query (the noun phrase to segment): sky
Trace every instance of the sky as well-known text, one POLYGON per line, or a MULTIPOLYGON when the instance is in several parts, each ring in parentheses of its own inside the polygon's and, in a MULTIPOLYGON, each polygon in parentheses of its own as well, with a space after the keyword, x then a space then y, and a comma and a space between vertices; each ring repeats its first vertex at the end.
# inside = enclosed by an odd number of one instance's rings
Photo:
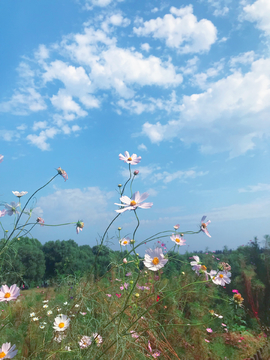
MULTIPOLYGON (((202 233, 185 236, 186 246, 181 247, 180 252, 209 249, 213 251, 227 246, 233 249, 247 243, 256 236, 262 241, 265 234, 269 234, 270 200, 269 138, 270 130, 270 0, 200 0, 194 1, 76 0, 0 1, 0 152, 4 157, 0 165, 1 204, 18 201, 11 191, 28 191, 21 201, 24 205, 30 195, 54 176, 59 166, 68 173, 67 182, 59 176, 37 194, 30 204, 33 208, 33 219, 40 215, 47 224, 57 224, 82 220, 85 225, 83 231, 76 235, 75 225, 60 227, 35 227, 31 234, 41 241, 74 239, 79 245, 96 245, 116 213, 119 200, 118 184, 124 184, 128 176, 128 165, 118 157, 126 151, 141 156, 141 163, 130 167, 138 172, 131 191, 150 194, 146 201, 154 203, 150 209, 137 209, 140 225, 136 235, 136 243, 162 230, 173 230, 173 225, 180 224, 180 231, 199 231, 201 218, 204 214, 211 222, 208 227, 211 238, 202 233)), ((108 233, 108 244, 114 249, 118 249, 117 228, 122 227, 121 236, 131 237, 137 222, 133 211, 125 211, 113 224, 108 233)), ((14 219, 6 215, 1 218, 4 229, 11 229, 14 219)), ((163 240, 169 250, 173 245, 169 236, 163 240)), ((126 187, 126 196, 131 196, 130 188, 126 187)))

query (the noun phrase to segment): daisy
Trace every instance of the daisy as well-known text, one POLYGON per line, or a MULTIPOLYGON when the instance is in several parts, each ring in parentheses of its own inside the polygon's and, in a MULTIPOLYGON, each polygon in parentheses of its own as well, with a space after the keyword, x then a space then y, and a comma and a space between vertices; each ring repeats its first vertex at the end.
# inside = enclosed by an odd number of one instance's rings
POLYGON ((59 167, 57 168, 58 174, 60 174, 65 180, 65 182, 68 178, 68 174, 67 176, 66 170, 65 172, 62 168, 61 170, 61 167, 59 167))
POLYGON ((118 204, 116 203, 114 204, 122 207, 122 209, 116 210, 116 212, 121 213, 127 210, 136 210, 138 207, 141 208, 147 209, 152 207, 153 203, 143 203, 143 202, 149 195, 148 193, 144 193, 140 195, 139 191, 136 191, 131 198, 124 196, 121 197, 120 200, 123 204, 118 204))
POLYGON ((43 308, 47 308, 48 306, 49 305, 45 304, 44 303, 43 308))
POLYGON ((124 246, 128 245, 130 243, 130 239, 131 238, 127 237, 122 239, 121 238, 120 243, 123 247, 124 246))
POLYGON ((2 285, 1 289, 0 290, 0 302, 5 301, 7 301, 16 300, 20 294, 20 290, 18 286, 15 284, 13 284, 10 288, 6 285, 2 285))
POLYGON ((27 194, 29 192, 25 191, 20 192, 16 191, 12 191, 12 192, 15 196, 19 198, 27 194))
POLYGON ((209 274, 213 282, 218 285, 225 286, 225 284, 229 284, 231 282, 230 277, 231 277, 231 273, 230 272, 220 271, 218 272, 214 270, 211 270, 209 274))
POLYGON ((87 348, 87 347, 91 345, 92 342, 91 337, 87 336, 83 336, 80 341, 79 344, 81 349, 87 348))
POLYGON ((212 221, 208 220, 206 223, 204 222, 207 216, 203 216, 201 220, 201 231, 203 231, 208 237, 212 237, 211 236, 208 231, 207 228, 208 224, 212 221))
POLYGON ((156 271, 162 268, 167 263, 168 259, 165 259, 161 248, 160 248, 153 249, 147 249, 146 252, 144 260, 144 264, 149 270, 156 271))
POLYGON ((129 164, 134 165, 138 164, 141 160, 141 159, 140 155, 139 157, 135 154, 130 155, 128 151, 125 151, 125 156, 124 156, 121 154, 119 154, 119 160, 123 160, 124 162, 129 164))
POLYGON ((169 238, 178 245, 181 246, 181 245, 185 245, 186 240, 179 236, 181 235, 178 234, 171 234, 173 235, 169 238))
POLYGON ((65 315, 61 315, 63 316, 57 316, 54 321, 54 326, 52 327, 56 330, 54 331, 62 331, 66 330, 69 325, 70 321, 70 319, 65 315))
POLYGON ((84 226, 84 222, 80 221, 78 221, 76 225, 76 232, 78 235, 79 231, 82 231, 84 226))
POLYGON ((34 317, 35 315, 35 313, 33 311, 31 314, 30 312, 30 317, 34 317))
POLYGON ((39 320, 38 317, 34 317, 33 320, 34 321, 38 321, 39 320))
POLYGON ((44 329, 46 327, 43 325, 38 326, 41 328, 39 329, 44 329))
POLYGON ((98 347, 102 344, 103 340, 101 336, 102 335, 100 335, 97 333, 93 333, 92 335, 94 339, 94 340, 96 343, 98 347))
POLYGON ((20 213, 15 209, 21 204, 18 203, 12 202, 9 204, 5 204, 6 212, 9 216, 13 216, 11 215, 16 214, 20 213))
POLYGON ((48 300, 43 300, 43 303, 48 303, 50 301, 48 300))
POLYGON ((50 309, 48 312, 47 310, 47 315, 51 315, 52 313, 52 311, 50 309))
POLYGON ((0 349, 0 359, 10 359, 17 355, 18 350, 15 350, 16 345, 13 345, 11 348, 11 343, 3 343, 1 348, 0 349))

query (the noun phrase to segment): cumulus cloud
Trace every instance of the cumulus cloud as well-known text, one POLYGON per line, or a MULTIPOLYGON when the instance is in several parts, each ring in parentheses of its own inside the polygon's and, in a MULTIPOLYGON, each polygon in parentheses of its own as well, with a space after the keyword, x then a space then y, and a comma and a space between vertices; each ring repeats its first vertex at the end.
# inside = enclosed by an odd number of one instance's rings
POLYGON ((252 185, 245 187, 247 188, 241 188, 238 190, 240 193, 249 192, 253 192, 251 193, 255 192, 266 191, 270 191, 270 184, 266 184, 260 183, 256 185, 252 185))
POLYGON ((179 120, 172 120, 165 124, 158 122, 154 125, 147 122, 143 125, 142 133, 148 136, 152 142, 157 143, 166 140, 177 138, 188 144, 197 143, 203 153, 212 153, 224 151, 230 151, 230 156, 233 157, 243 154, 255 147, 256 140, 270 135, 269 117, 270 105, 270 59, 260 59, 253 62, 250 71, 244 74, 239 71, 235 71, 234 73, 211 84, 205 92, 188 96, 184 96, 182 100, 182 110, 179 120))
POLYGON ((243 13, 243 18, 247 20, 252 22, 256 22, 256 26, 261 30, 267 35, 270 35, 270 2, 267 0, 258 0, 253 3, 253 4, 245 6, 243 9, 244 15, 243 13))
POLYGON ((176 48, 183 53, 195 53, 208 51, 213 43, 217 40, 217 30, 211 21, 204 19, 198 21, 196 17, 193 13, 193 9, 192 5, 191 5, 178 9, 174 7, 170 7, 170 14, 166 14, 163 18, 152 19, 143 23, 143 26, 133 28, 134 33, 139 36, 153 36, 153 38, 165 40, 167 47, 176 48))
POLYGON ((139 145, 138 148, 138 149, 143 151, 147 151, 147 148, 143 143, 139 145))
POLYGON ((125 0, 86 0, 85 7, 86 9, 91 10, 95 6, 101 7, 105 7, 111 4, 112 4, 123 1, 125 0))

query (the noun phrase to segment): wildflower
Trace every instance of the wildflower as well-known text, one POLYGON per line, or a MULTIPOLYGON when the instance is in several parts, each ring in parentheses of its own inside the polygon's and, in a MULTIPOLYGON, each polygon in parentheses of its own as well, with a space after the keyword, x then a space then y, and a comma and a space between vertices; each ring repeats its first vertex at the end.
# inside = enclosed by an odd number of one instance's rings
POLYGON ((201 269, 201 265, 200 258, 197 256, 193 256, 192 258, 196 261, 191 261, 190 264, 192 266, 192 270, 194 270, 199 276, 199 270, 201 269))
POLYGON ((122 186, 122 184, 118 184, 118 187, 121 188, 122 186))
POLYGON ((160 356, 160 351, 156 350, 152 351, 152 349, 149 339, 148 341, 148 348, 153 358, 156 358, 160 356))
POLYGON ((109 297, 113 296, 110 294, 109 294, 105 294, 109 297))
POLYGON ((12 191, 12 192, 15 196, 19 198, 27 194, 29 192, 25 191, 20 192, 16 191, 12 191))
POLYGON ((175 230, 178 230, 180 226, 179 224, 176 224, 174 227, 175 230))
POLYGON ((131 331, 130 332, 132 337, 137 339, 138 337, 139 339, 139 335, 133 330, 131 331))
POLYGON ((7 301, 16 300, 20 294, 20 290, 18 286, 15 284, 13 284, 10 288, 6 285, 2 285, 1 289, 0 290, 0 302, 5 301, 7 301))
POLYGON ((54 340, 58 342, 59 344, 65 337, 66 339, 66 335, 61 333, 58 333, 54 338, 54 340))
POLYGON ((231 291, 234 293, 238 293, 238 290, 234 289, 231 291))
POLYGON ((43 303, 48 303, 50 301, 48 300, 43 300, 43 303))
POLYGON ((51 315, 52 313, 52 311, 50 309, 48 312, 47 310, 47 315, 51 315))
POLYGON ((207 229, 207 225, 212 221, 208 220, 206 223, 204 222, 207 216, 203 216, 201 220, 201 231, 203 231, 207 236, 211 237, 211 236, 208 231, 207 229))
POLYGON ((38 317, 34 317, 33 320, 34 321, 38 321, 39 320, 38 317))
POLYGON ((140 192, 139 191, 135 192, 131 198, 124 196, 121 197, 120 200, 122 203, 123 204, 118 204, 116 203, 114 204, 122 207, 122 209, 115 210, 116 212, 121 213, 127 210, 135 210, 139 207, 140 208, 147 209, 152 207, 153 203, 143 203, 143 202, 149 195, 148 193, 144 193, 140 195, 140 192))
POLYGON ((84 226, 84 222, 80 221, 79 220, 76 224, 76 233, 78 234, 80 230, 81 232, 84 226))
POLYGON ((158 302, 160 300, 160 296, 158 295, 157 294, 156 302, 158 302))
POLYGON ((135 293, 135 297, 139 298, 138 297, 141 295, 139 293, 135 293))
POLYGON ((126 258, 124 258, 123 261, 124 264, 128 264, 126 263, 128 262, 126 258))
POLYGON ((79 344, 80 348, 83 349, 84 349, 91 345, 92 342, 91 337, 87 336, 83 336, 80 341, 79 344))
POLYGON ((75 304, 75 306, 77 309, 80 305, 79 304, 75 304))
POLYGON ((208 343, 211 342, 207 339, 204 340, 208 343))
POLYGON ((14 215, 12 214, 16 214, 20 213, 15 209, 21 204, 18 203, 12 202, 9 204, 5 204, 5 208, 8 210, 6 210, 6 214, 8 214, 10 216, 14 215))
POLYGON ((139 170, 135 170, 133 174, 134 174, 134 176, 138 175, 139 174, 139 170))
POLYGON ((0 210, 0 217, 2 217, 6 215, 7 211, 4 209, 5 210, 0 210))
POLYGON ((39 329, 44 329, 46 327, 43 325, 38 326, 41 328, 39 329))
POLYGON ((121 296, 121 294, 117 294, 116 292, 116 295, 119 299, 121 296))
POLYGON ((62 331, 66 330, 69 325, 70 321, 70 320, 66 315, 62 315, 55 318, 54 322, 54 326, 52 327, 56 330, 54 331, 62 331))
POLYGON ((17 355, 18 350, 15 350, 16 345, 13 345, 11 348, 11 343, 3 343, 0 349, 0 359, 10 359, 17 355))
POLYGON ((30 317, 34 317, 35 315, 35 313, 33 311, 31 314, 30 312, 30 317))
POLYGON ((68 174, 67 176, 66 170, 65 172, 62 168, 61 170, 61 167, 59 167, 57 168, 58 174, 59 174, 63 177, 65 181, 68 179, 68 174))
POLYGON ((92 335, 98 347, 99 346, 102 344, 103 340, 101 336, 102 335, 100 335, 97 333, 93 333, 92 335))
POLYGON ((221 325, 224 327, 228 326, 227 325, 223 323, 221 325))
POLYGON ((136 154, 132 154, 131 157, 128 151, 125 151, 125 156, 124 156, 121 154, 119 154, 119 160, 123 160, 124 162, 129 164, 134 165, 138 164, 141 160, 141 156, 138 157, 136 154))
POLYGON ((168 259, 165 259, 161 248, 160 248, 153 249, 147 249, 146 252, 144 259, 144 264, 149 270, 156 271, 162 268, 167 263, 168 259))
POLYGON ((68 305, 68 302, 64 302, 63 305, 68 305))
POLYGON ((205 330, 209 333, 212 333, 214 331, 210 328, 208 328, 205 330))
POLYGON ((244 300, 244 299, 241 295, 240 293, 236 293, 238 294, 234 294, 233 298, 234 302, 238 304, 240 307, 241 305, 244 300))
POLYGON ((123 246, 127 246, 130 242, 130 238, 129 237, 125 237, 127 238, 124 238, 120 240, 120 244, 123 246))
POLYGON ((44 307, 42 308, 47 308, 49 306, 46 304, 42 306, 44 307))
POLYGON ((128 274, 127 272, 125 276, 129 277, 130 276, 133 274, 130 272, 128 272, 128 274))
POLYGON ((69 351, 71 351, 71 348, 69 346, 65 346, 64 350, 69 351))
POLYGON ((209 274, 213 282, 218 285, 224 286, 225 284, 229 284, 231 282, 230 278, 232 273, 223 271, 218 272, 214 270, 211 270, 209 274))
POLYGON ((0 155, 0 164, 3 160, 4 156, 2 155, 0 155))
POLYGON ((37 223, 41 224, 42 227, 44 223, 44 219, 40 217, 38 217, 36 221, 37 221, 37 223))
MULTIPOLYGON (((80 314, 84 316, 84 315, 88 314, 85 312, 80 312, 80 314)), ((75 316, 74 314, 73 316, 75 316)))
POLYGON ((171 234, 173 235, 169 238, 174 242, 176 243, 174 244, 180 245, 178 246, 185 245, 186 240, 181 237, 177 234, 171 234))

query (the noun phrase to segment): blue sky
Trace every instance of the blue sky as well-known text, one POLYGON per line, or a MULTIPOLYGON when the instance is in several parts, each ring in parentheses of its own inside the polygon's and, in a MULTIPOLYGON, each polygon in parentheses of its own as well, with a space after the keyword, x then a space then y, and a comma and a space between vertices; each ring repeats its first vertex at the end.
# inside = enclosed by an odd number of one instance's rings
MULTIPOLYGON (((85 226, 78 236, 73 226, 62 228, 36 228, 31 234, 42 241, 75 239, 78 243, 93 246, 115 214, 115 202, 120 202, 116 184, 125 182, 128 166, 117 158, 127 150, 142 157, 141 164, 132 168, 140 171, 134 182, 133 191, 148 192, 150 201, 154 204, 151 209, 138 211, 141 222, 137 237, 138 242, 158 231, 171 229, 178 222, 181 230, 198 230, 202 215, 207 215, 211 222, 209 226, 210 239, 202 233, 196 236, 186 236, 187 245, 180 250, 222 249, 226 245, 231 248, 244 244, 257 235, 260 239, 269 232, 270 201, 269 162, 270 108, 270 1, 264 0, 235 2, 228 0, 172 1, 98 0, 44 0, 23 2, 16 0, 12 2, 0 2, 1 51, 0 56, 0 126, 1 152, 5 160, 0 164, 1 200, 8 202, 16 200, 11 191, 26 191, 30 194, 54 175, 57 167, 61 166, 70 177, 66 183, 60 176, 37 196, 34 217, 41 216, 50 224, 83 219, 85 226)), ((123 227, 123 236, 132 234, 136 222, 132 213, 124 212, 108 233, 113 248, 117 248, 117 241, 114 237, 118 226, 123 227)), ((3 224, 8 228, 12 223, 11 217, 4 217, 3 224)), ((169 237, 166 242, 171 247, 169 237)))

